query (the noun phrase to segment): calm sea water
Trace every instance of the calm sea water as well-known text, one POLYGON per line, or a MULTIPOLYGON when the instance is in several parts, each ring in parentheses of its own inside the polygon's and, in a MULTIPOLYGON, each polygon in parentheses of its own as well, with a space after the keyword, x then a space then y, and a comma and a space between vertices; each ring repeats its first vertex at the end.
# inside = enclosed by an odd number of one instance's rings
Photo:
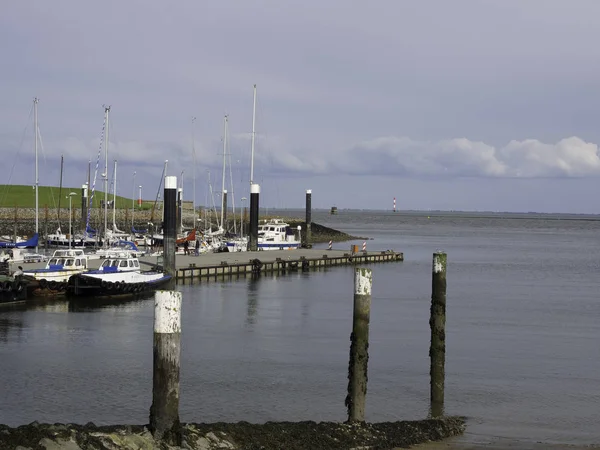
MULTIPOLYGON (((600 221, 539 218, 534 216, 500 217, 382 213, 341 211, 337 217, 315 211, 313 221, 372 239, 367 241, 368 250, 403 250, 405 262, 372 265, 374 276, 367 409, 367 420, 378 421, 425 418, 428 413, 429 391, 429 318, 432 252, 444 249, 448 254, 446 413, 469 416, 468 435, 500 436, 559 443, 600 443, 600 329, 599 268, 600 221)), ((184 296, 182 327, 181 415, 182 421, 344 420, 353 290, 353 268, 341 267, 307 273, 178 286, 184 296)), ((0 309, 0 423, 16 425, 37 421, 44 422, 147 423, 151 392, 153 303, 151 299, 117 304, 89 305, 61 301, 24 307, 0 309)), ((350 242, 336 245, 348 249, 350 242)))

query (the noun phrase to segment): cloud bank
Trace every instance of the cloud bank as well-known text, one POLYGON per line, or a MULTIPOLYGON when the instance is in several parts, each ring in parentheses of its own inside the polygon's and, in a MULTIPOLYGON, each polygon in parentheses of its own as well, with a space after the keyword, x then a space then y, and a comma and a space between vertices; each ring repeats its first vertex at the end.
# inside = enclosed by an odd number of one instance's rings
MULTIPOLYGON (((286 140, 276 137, 262 139, 258 136, 255 155, 255 172, 265 176, 348 175, 370 175, 416 177, 433 177, 554 178, 570 178, 595 177, 600 175, 600 157, 597 144, 587 142, 575 136, 559 140, 555 143, 545 143, 535 139, 514 140, 502 147, 495 147, 483 142, 460 138, 436 141, 419 141, 404 137, 381 137, 361 142, 342 149, 296 148, 286 140)), ((122 164, 133 167, 162 168, 165 159, 169 159, 169 166, 174 171, 186 170, 190 174, 193 160, 189 142, 165 142, 149 143, 141 141, 117 141, 110 144, 110 166, 115 158, 122 164)), ((91 159, 95 164, 98 148, 98 142, 70 138, 51 144, 50 155, 65 154, 65 160, 72 164, 84 163, 91 159)), ((220 172, 222 161, 222 150, 218 141, 196 143, 196 172, 200 173, 205 170, 220 172)), ((244 134, 231 137, 231 160, 236 172, 246 173, 241 179, 248 179, 250 160, 249 136, 244 134)), ((100 164, 103 168, 104 155, 102 151, 100 164)))

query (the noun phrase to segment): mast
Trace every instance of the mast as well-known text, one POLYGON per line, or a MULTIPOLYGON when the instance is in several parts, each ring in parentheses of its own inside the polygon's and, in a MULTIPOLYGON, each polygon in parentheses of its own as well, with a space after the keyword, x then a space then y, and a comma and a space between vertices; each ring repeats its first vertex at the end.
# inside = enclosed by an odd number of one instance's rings
POLYGON ((106 124, 105 141, 105 161, 104 184, 104 228, 105 240, 106 238, 107 228, 108 206, 108 159, 109 137, 109 118, 110 106, 105 106, 105 120, 106 124))
MULTIPOLYGON (((38 234, 39 232, 39 182, 38 159, 38 113, 37 106, 39 101, 37 97, 33 99, 34 115, 34 141, 35 163, 35 233, 38 234)), ((35 252, 38 253, 38 245, 36 244, 35 252)))
POLYGON ((61 157, 60 176, 59 185, 59 189, 58 210, 57 216, 58 220, 58 229, 61 230, 60 215, 61 207, 60 209, 61 204, 62 190, 63 170, 64 158, 62 154, 61 157))
POLYGON ((116 192, 117 188, 116 181, 117 165, 117 161, 115 158, 114 163, 113 184, 113 213, 112 217, 113 223, 113 231, 117 232, 116 221, 116 192))
POLYGON ((192 117, 192 146, 193 168, 193 200, 192 198, 193 204, 194 220, 193 227, 195 230, 196 226, 196 156, 195 147, 194 128, 194 124, 197 117, 192 117))
POLYGON ((221 217, 220 224, 221 228, 225 229, 224 218, 224 209, 225 205, 224 201, 225 195, 225 187, 226 165, 226 156, 227 142, 228 120, 228 115, 224 115, 224 123, 223 146, 223 156, 222 179, 222 187, 221 192, 222 196, 221 209, 221 217))
POLYGON ((252 133, 251 140, 251 158, 250 181, 250 185, 254 184, 253 183, 254 167, 254 162, 255 140, 255 134, 256 112, 256 84, 254 84, 253 105, 252 133))

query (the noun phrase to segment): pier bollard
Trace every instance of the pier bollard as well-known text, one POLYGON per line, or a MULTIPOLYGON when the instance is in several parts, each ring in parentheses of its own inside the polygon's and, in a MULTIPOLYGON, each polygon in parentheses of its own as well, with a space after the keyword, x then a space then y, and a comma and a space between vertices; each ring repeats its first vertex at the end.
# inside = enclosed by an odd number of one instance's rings
POLYGON ((176 275, 176 248, 177 226, 177 176, 166 176, 164 180, 164 224, 163 243, 164 271, 173 278, 170 283, 173 287, 176 275))
POLYGON ((365 422, 365 406, 367 383, 369 329, 372 283, 372 270, 364 268, 355 268, 354 285, 353 327, 350 339, 351 340, 348 379, 348 392, 345 401, 348 413, 348 422, 365 422))
POLYGON ((447 254, 443 252, 437 252, 433 254, 432 275, 432 291, 430 317, 429 323, 431 331, 430 356, 430 394, 431 416, 435 418, 443 416, 444 412, 445 357, 445 333, 446 311, 446 282, 447 254))
POLYGON ((172 445, 181 445, 181 433, 179 415, 180 346, 181 330, 181 311, 182 293, 177 291, 156 291, 155 296, 154 327, 153 360, 153 391, 152 404, 150 410, 150 430, 156 440, 162 440, 172 445))

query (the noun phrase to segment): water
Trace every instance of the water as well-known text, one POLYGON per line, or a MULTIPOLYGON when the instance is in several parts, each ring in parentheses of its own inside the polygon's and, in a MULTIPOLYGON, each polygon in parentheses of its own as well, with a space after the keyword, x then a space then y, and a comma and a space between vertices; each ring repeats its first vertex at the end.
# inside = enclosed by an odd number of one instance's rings
MULTIPOLYGON (((446 413, 469 416, 468 435, 498 436, 547 442, 587 444, 600 442, 596 424, 600 421, 600 305, 598 295, 600 220, 555 220, 551 217, 520 216, 509 218, 446 215, 428 218, 424 215, 340 211, 338 217, 315 211, 313 221, 372 239, 366 242, 369 250, 397 249, 405 252, 405 262, 372 265, 374 273, 367 408, 367 421, 414 419, 427 417, 429 397, 429 317, 432 251, 448 251, 446 413)), ((345 420, 345 401, 353 287, 353 268, 340 267, 305 273, 179 286, 184 296, 182 327, 181 418, 185 421, 345 420)), ((87 306, 64 301, 0 310, 0 423, 19 425, 36 420, 43 422, 147 423, 151 392, 153 301, 139 300, 133 302, 87 306)))

